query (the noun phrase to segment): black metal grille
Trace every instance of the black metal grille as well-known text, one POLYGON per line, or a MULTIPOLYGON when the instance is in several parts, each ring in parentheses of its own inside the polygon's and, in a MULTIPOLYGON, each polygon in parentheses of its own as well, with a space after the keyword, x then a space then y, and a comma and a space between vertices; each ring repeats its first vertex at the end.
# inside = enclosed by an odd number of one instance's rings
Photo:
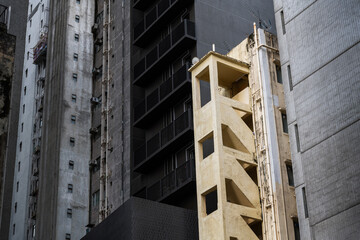
POLYGON ((146 28, 148 28, 155 20, 156 22, 157 16, 157 8, 155 7, 152 9, 151 9, 145 17, 146 21, 146 28))
POLYGON ((156 60, 157 62, 158 56, 158 48, 157 46, 151 50, 146 56, 146 68, 149 68, 156 60))
POLYGON ((174 136, 173 127, 173 123, 170 124, 166 127, 161 130, 161 145, 163 146, 171 140, 172 140, 174 136))
POLYGON ((147 96, 147 111, 156 105, 159 101, 159 96, 158 89, 155 89, 154 91, 147 96))
POLYGON ((189 125, 189 118, 190 110, 188 110, 181 115, 175 120, 175 134, 177 135, 186 129, 189 125))
POLYGON ((172 43, 174 44, 180 40, 185 34, 185 26, 183 21, 181 24, 176 27, 172 33, 172 43))
POLYGON ((158 16, 162 16, 160 15, 165 12, 170 6, 170 1, 168 0, 163 0, 159 2, 158 5, 158 16))
POLYGON ((151 138, 147 141, 147 157, 148 157, 158 150, 160 147, 160 135, 158 132, 156 135, 151 138))
POLYGON ((170 35, 167 35, 159 44, 159 56, 161 56, 167 51, 168 51, 171 45, 170 39, 170 35))
POLYGON ((171 172, 161 180, 162 197, 163 196, 169 194, 170 192, 174 190, 176 186, 175 175, 175 171, 173 171, 171 172))
POLYGON ((135 166, 141 163, 146 157, 146 144, 143 144, 143 145, 136 149, 136 151, 134 153, 134 164, 135 166))
POLYGON ((172 78, 170 78, 164 82, 160 85, 160 100, 161 100, 169 94, 171 93, 172 89, 172 78))
POLYGON ((135 79, 141 75, 145 70, 146 69, 145 64, 145 58, 144 58, 138 62, 134 67, 134 77, 135 79))
POLYGON ((141 22, 140 22, 135 26, 134 31, 134 39, 136 39, 144 32, 145 28, 144 19, 142 19, 141 22))
POLYGON ((161 187, 160 182, 161 181, 157 182, 153 185, 148 188, 147 191, 147 198, 150 200, 154 200, 154 201, 158 200, 161 196, 161 187))
POLYGON ((146 99, 142 100, 139 104, 135 106, 134 113, 134 119, 135 121, 139 119, 140 117, 144 115, 146 111, 145 106, 145 100, 146 99))

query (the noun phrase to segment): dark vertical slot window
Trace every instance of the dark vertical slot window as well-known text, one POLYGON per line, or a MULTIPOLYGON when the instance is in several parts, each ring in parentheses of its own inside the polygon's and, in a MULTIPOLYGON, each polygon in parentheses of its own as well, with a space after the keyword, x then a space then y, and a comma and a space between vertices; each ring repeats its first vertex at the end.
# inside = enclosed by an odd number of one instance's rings
POLYGON ((287 67, 288 76, 289 86, 290 91, 294 90, 293 89, 293 85, 292 80, 291 68, 289 64, 287 67))
POLYGON ((301 240, 300 235, 299 224, 297 219, 293 219, 293 223, 294 229, 295 240, 301 240))
POLYGON ((280 13, 281 18, 282 30, 283 34, 287 33, 286 32, 285 24, 284 13, 282 10, 280 13))
POLYGON ((308 218, 308 209, 306 195, 305 187, 303 187, 302 190, 303 200, 304 208, 304 212, 305 218, 308 218))
POLYGON ((281 66, 276 65, 276 72, 277 82, 282 84, 283 82, 281 72, 281 66))
POLYGON ((296 123, 294 126, 295 133, 295 137, 296 141, 297 152, 300 152, 300 142, 298 129, 298 125, 296 123))
POLYGON ((286 164, 287 173, 288 177, 288 180, 289 186, 294 186, 294 182, 293 171, 292 165, 288 164, 286 164))
POLYGON ((286 113, 281 113, 282 119, 283 131, 284 133, 288 133, 288 128, 287 117, 286 113))

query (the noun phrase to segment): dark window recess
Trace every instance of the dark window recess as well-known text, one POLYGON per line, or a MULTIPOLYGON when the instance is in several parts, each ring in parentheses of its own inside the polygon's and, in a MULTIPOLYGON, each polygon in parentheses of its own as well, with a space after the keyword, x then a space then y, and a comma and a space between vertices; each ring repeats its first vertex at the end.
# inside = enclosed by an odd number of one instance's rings
POLYGON ((300 142, 298 129, 298 125, 296 123, 294 126, 295 136, 297 151, 298 152, 300 152, 300 142))
POLYGON ((75 73, 73 73, 73 80, 76 81, 77 81, 78 75, 75 73))
POLYGON ((74 168, 74 161, 73 160, 69 160, 69 164, 67 165, 69 165, 69 169, 73 170, 74 168))
POLYGON ((67 216, 68 218, 72 218, 72 210, 73 209, 69 208, 67 210, 67 216))
POLYGON ((72 193, 73 191, 73 185, 72 184, 68 184, 68 193, 72 193))
POLYGON ((202 107, 207 104, 207 103, 211 101, 210 84, 208 81, 200 80, 200 93, 201 103, 201 107, 202 107))
POLYGON ((294 186, 294 180, 293 173, 293 169, 291 164, 286 164, 287 173, 288 177, 288 182, 290 186, 294 186))
POLYGON ((300 235, 299 224, 297 219, 293 219, 293 223, 294 229, 295 240, 301 240, 300 235))
POLYGON ((303 200, 304 208, 304 212, 305 218, 308 218, 308 212, 307 201, 305 187, 303 187, 302 190, 303 200))
POLYGON ((276 72, 277 82, 282 84, 283 83, 282 79, 281 66, 276 65, 276 72))
POLYGON ((289 86, 290 91, 294 90, 293 89, 293 85, 292 80, 291 68, 289 64, 287 67, 288 76, 289 86))
POLYGON ((284 13, 282 10, 280 13, 281 18, 282 30, 283 34, 287 33, 286 32, 285 24, 284 13))
POLYGON ((71 234, 67 233, 66 234, 65 239, 67 240, 71 240, 71 234))
POLYGON ((217 189, 216 187, 208 193, 204 195, 205 201, 206 210, 206 214, 208 215, 217 210, 218 206, 217 189))
POLYGON ((288 128, 287 117, 286 113, 281 113, 282 119, 283 131, 284 133, 288 133, 288 128))
POLYGON ((208 138, 202 142, 203 158, 204 159, 210 155, 214 152, 214 145, 213 136, 211 135, 212 136, 208 138))
POLYGON ((75 145, 75 138, 71 137, 70 138, 70 146, 74 147, 75 145))

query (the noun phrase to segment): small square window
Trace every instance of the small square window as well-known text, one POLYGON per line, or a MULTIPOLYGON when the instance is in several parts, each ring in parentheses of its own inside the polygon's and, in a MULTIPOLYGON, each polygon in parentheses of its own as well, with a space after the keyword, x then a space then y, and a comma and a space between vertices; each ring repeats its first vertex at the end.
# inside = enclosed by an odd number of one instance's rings
POLYGON ((78 76, 77 73, 73 73, 73 80, 76 81, 77 81, 78 76))
POLYGON ((78 61, 78 54, 76 53, 74 53, 73 57, 74 61, 78 61))
POLYGON ((74 168, 74 161, 73 160, 69 160, 69 164, 68 165, 70 170, 73 170, 74 168))
POLYGON ((72 184, 68 184, 68 193, 72 193, 73 191, 73 185, 72 184))
POLYGON ((75 34, 74 36, 74 40, 77 42, 79 42, 79 34, 75 34))
POLYGON ((79 4, 80 4, 80 0, 76 0, 76 3, 79 4))
POLYGON ((75 17, 75 22, 79 23, 80 19, 80 17, 81 16, 77 15, 75 17))
POLYGON ((28 77, 28 69, 26 69, 25 72, 25 76, 28 77))
POLYGON ((70 233, 66 233, 65 239, 67 240, 71 240, 71 234, 70 233))
POLYGON ((76 116, 75 115, 71 115, 71 123, 74 124, 76 123, 76 116))
POLYGON ((72 102, 76 103, 76 94, 72 94, 72 102))
POLYGON ((67 210, 67 216, 68 218, 72 218, 72 210, 73 209, 69 208, 67 210))
POLYGON ((75 138, 71 137, 70 138, 70 146, 74 147, 75 145, 75 138))
POLYGON ((17 202, 15 202, 14 209, 15 214, 17 211, 17 202))

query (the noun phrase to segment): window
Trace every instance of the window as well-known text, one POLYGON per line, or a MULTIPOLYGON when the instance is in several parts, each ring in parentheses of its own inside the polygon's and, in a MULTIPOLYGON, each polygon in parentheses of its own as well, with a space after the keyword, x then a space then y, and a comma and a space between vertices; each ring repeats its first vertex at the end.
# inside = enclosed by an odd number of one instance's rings
POLYGON ((30 44, 31 39, 31 35, 28 35, 28 41, 30 44))
POLYGON ((282 27, 282 29, 283 34, 287 33, 286 32, 285 23, 284 14, 282 10, 280 13, 282 27))
POLYGON ((276 72, 277 82, 282 84, 283 83, 282 79, 281 70, 281 66, 276 65, 276 72))
POLYGON ((14 223, 13 225, 13 235, 15 235, 15 227, 16 227, 14 223))
POLYGON ((76 116, 75 115, 71 115, 71 123, 74 124, 76 123, 76 116))
POLYGON ((297 219, 293 219, 293 223, 294 229, 295 240, 299 240, 301 239, 300 236, 299 224, 297 219))
POLYGON ((27 89, 25 85, 24 90, 24 95, 26 95, 26 89, 27 89))
POLYGON ((16 192, 18 192, 19 188, 19 181, 17 181, 16 188, 16 192))
POLYGON ((92 207, 97 207, 99 204, 99 191, 96 191, 96 192, 92 194, 92 207))
POLYGON ((79 42, 79 34, 75 34, 74 36, 74 40, 77 42, 79 42))
POLYGON ((28 77, 28 69, 26 69, 25 72, 25 76, 28 77))
POLYGON ((70 146, 74 147, 75 145, 75 138, 71 137, 70 138, 70 146))
POLYGON ((76 103, 76 94, 72 94, 72 102, 76 103))
POLYGON ((42 12, 44 12, 44 4, 42 4, 42 12))
POLYGON ((21 132, 23 132, 24 123, 22 123, 21 126, 21 132))
POLYGON ((25 113, 25 104, 23 104, 23 113, 25 113))
POLYGON ((290 164, 286 164, 287 173, 288 177, 288 180, 289 186, 294 186, 294 181, 293 172, 292 165, 290 164))
POLYGON ((65 239, 67 240, 71 240, 71 234, 70 233, 66 233, 65 239))
POLYGON ((217 192, 217 188, 215 185, 215 187, 211 189, 202 195, 205 201, 205 214, 208 215, 217 210, 218 206, 217 192))
POLYGON ((78 76, 77 73, 73 73, 73 80, 76 81, 77 81, 78 76))
POLYGON ((29 60, 30 54, 29 50, 27 53, 27 60, 29 60))
POLYGON ((73 185, 72 184, 68 184, 68 193, 72 193, 73 191, 73 185))
POLYGON ((75 17, 75 22, 79 23, 80 19, 80 17, 81 16, 77 15, 75 17))
POLYGON ((67 210, 67 216, 68 218, 72 218, 72 210, 73 209, 69 208, 67 210))
POLYGON ((308 212, 307 201, 305 187, 303 187, 302 190, 303 200, 304 208, 304 212, 305 218, 308 218, 308 212))
POLYGON ((43 20, 41 20, 41 29, 43 26, 43 20))
POLYGON ((296 123, 294 126, 295 133, 295 137, 297 149, 297 152, 300 152, 300 142, 298 130, 298 126, 296 123))
POLYGON ((289 87, 290 91, 294 90, 293 89, 292 77, 290 65, 288 65, 287 68, 288 75, 289 87))
POLYGON ((98 171, 99 169, 100 171, 100 157, 98 157, 95 161, 95 163, 92 169, 92 170, 94 173, 98 171))
POLYGON ((78 54, 76 53, 74 53, 73 57, 74 61, 78 61, 78 54))
POLYGON ((72 170, 74 169, 74 161, 73 160, 69 160, 68 167, 71 171, 72 170))
POLYGON ((21 166, 21 162, 19 160, 18 165, 18 172, 20 172, 21 166))
POLYGON ((284 133, 288 133, 288 128, 287 117, 286 113, 281 113, 282 119, 283 131, 284 133))
POLYGON ((79 4, 80 4, 80 0, 76 0, 76 3, 79 4))
POLYGON ((17 211, 17 202, 15 202, 14 209, 15 214, 17 211))
POLYGON ((30 19, 29 23, 29 27, 33 26, 32 25, 32 20, 30 19))
POLYGON ((19 150, 21 153, 22 149, 22 142, 20 142, 19 146, 19 150))
POLYGON ((33 6, 31 3, 30 8, 30 14, 32 12, 33 6))

